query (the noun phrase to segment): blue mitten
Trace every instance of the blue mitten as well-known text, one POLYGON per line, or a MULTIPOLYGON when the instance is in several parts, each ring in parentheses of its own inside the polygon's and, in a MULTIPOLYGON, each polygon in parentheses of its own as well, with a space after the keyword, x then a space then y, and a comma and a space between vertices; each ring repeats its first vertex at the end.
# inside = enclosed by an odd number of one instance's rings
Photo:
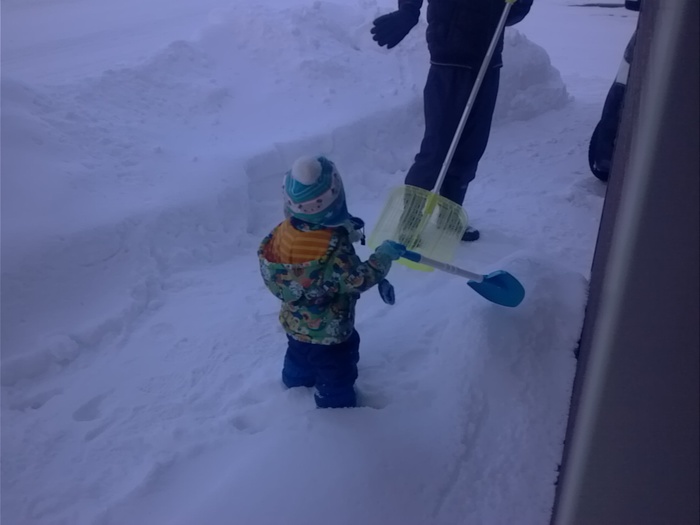
POLYGON ((406 251, 406 247, 403 245, 394 241, 386 240, 374 251, 379 254, 383 254, 387 256, 392 260, 397 260, 403 256, 406 251))

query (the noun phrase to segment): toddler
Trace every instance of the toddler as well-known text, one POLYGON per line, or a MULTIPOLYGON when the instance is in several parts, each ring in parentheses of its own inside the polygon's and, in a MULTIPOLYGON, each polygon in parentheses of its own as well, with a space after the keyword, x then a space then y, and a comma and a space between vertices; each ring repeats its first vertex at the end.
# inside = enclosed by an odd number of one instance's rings
POLYGON ((284 178, 285 219, 263 240, 258 251, 261 273, 267 287, 282 303, 279 319, 287 335, 288 341, 282 372, 283 383, 288 387, 316 387, 315 401, 318 408, 355 407, 357 402, 354 385, 357 378, 360 338, 354 326, 356 302, 361 294, 384 280, 393 262, 402 256, 405 247, 387 240, 363 263, 356 254, 352 244, 363 237, 356 226, 357 222, 348 212, 342 180, 334 164, 327 158, 320 156, 299 158, 284 178))

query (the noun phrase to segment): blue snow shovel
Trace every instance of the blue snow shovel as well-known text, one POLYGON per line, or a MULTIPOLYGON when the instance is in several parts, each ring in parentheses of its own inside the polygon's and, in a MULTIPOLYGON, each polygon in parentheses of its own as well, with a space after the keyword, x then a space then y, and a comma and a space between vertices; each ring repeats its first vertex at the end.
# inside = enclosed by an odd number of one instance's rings
POLYGON ((524 299, 525 291, 521 283, 510 273, 500 270, 484 275, 475 273, 438 261, 431 259, 412 251, 406 250, 402 257, 413 262, 423 264, 448 273, 468 278, 468 285, 481 296, 498 305, 509 307, 517 307, 524 299))

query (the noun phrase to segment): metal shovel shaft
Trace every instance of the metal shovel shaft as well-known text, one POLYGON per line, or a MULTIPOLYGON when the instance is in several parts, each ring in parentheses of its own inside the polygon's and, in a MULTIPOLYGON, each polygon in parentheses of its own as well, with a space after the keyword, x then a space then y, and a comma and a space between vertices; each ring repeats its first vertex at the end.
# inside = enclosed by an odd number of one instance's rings
POLYGON ((452 265, 423 256, 417 253, 408 251, 404 254, 404 258, 419 263, 432 267, 441 271, 466 278, 475 282, 480 283, 483 281, 484 276, 452 265))
POLYGON ((496 304, 508 307, 517 307, 525 297, 525 291, 522 285, 517 279, 507 272, 499 270, 486 275, 477 274, 451 265, 425 257, 418 253, 408 250, 403 253, 403 258, 417 263, 426 265, 442 271, 469 279, 467 283, 473 290, 486 299, 496 304))

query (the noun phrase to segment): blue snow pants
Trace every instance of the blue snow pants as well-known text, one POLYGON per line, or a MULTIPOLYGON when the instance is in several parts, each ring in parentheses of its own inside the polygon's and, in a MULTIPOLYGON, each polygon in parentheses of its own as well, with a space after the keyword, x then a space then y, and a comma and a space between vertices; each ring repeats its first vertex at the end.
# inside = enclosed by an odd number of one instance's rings
MULTIPOLYGON (((405 184, 420 187, 430 191, 434 189, 439 174, 478 74, 478 70, 464 67, 431 65, 424 89, 424 106, 425 128, 420 150, 406 176, 405 184)), ((488 142, 500 81, 500 68, 492 68, 487 71, 455 152, 441 189, 440 194, 459 205, 463 204, 469 183, 474 179, 479 162, 485 151, 488 142)))
POLYGON ((348 339, 341 343, 333 345, 323 345, 300 342, 288 336, 288 346, 284 360, 282 379, 285 385, 290 388, 303 386, 308 387, 316 387, 315 400, 318 408, 333 408, 352 407, 356 406, 356 394, 354 388, 354 384, 358 376, 357 365, 359 358, 359 350, 360 338, 356 330, 348 339))

